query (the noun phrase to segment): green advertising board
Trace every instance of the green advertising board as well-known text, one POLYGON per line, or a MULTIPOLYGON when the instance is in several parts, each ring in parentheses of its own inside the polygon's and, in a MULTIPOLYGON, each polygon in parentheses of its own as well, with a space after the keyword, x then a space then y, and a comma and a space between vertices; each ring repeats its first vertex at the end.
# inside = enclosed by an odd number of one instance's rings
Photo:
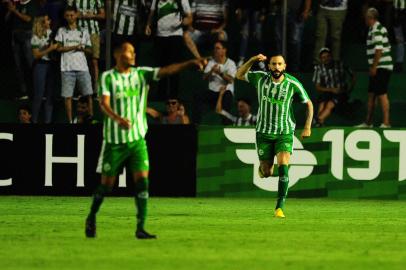
MULTIPOLYGON (((332 128, 325 128, 313 129, 311 137, 304 140, 299 139, 300 130, 297 130, 294 140, 294 151, 292 155, 289 170, 290 181, 289 197, 369 198, 374 199, 406 199, 406 129, 372 129, 332 128)), ((278 177, 272 177, 261 179, 257 174, 259 163, 255 147, 255 128, 232 128, 201 126, 199 130, 199 144, 197 162, 197 183, 196 192, 198 197, 269 197, 276 196, 278 177)))

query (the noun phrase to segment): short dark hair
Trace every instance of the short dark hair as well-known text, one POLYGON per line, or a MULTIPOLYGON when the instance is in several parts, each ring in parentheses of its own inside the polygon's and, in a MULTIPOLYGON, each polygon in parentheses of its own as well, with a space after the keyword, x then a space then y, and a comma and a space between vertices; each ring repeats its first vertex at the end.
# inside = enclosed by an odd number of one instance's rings
POLYGON ((223 48, 227 49, 228 47, 226 42, 222 40, 217 40, 213 43, 213 47, 214 47, 216 43, 220 43, 221 44, 223 48))
POLYGON ((251 101, 247 98, 241 98, 237 99, 237 102, 240 102, 241 101, 245 103, 250 106, 251 106, 251 101))
POLYGON ((129 44, 134 47, 136 47, 133 44, 127 41, 125 41, 123 42, 118 44, 114 46, 113 51, 115 53, 121 52, 123 48, 124 44, 129 44))
POLYGON ((77 12, 77 8, 75 6, 71 6, 67 5, 64 10, 64 14, 65 12, 74 11, 72 12, 77 12))
POLYGON ((78 99, 78 103, 89 105, 89 100, 88 96, 82 96, 78 99))
POLYGON ((18 108, 17 112, 18 114, 20 110, 24 110, 28 112, 30 114, 32 114, 31 108, 29 104, 23 103, 25 104, 21 104, 18 108))

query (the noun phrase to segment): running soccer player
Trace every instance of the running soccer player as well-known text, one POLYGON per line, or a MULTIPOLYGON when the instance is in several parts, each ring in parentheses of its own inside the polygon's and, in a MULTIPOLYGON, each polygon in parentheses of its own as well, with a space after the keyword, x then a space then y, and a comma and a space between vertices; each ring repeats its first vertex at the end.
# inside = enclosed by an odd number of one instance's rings
POLYGON ((146 106, 149 87, 150 82, 179 72, 189 67, 197 66, 202 70, 207 61, 203 59, 196 59, 159 68, 143 67, 132 67, 135 63, 135 56, 134 47, 129 43, 123 43, 114 50, 116 65, 113 69, 107 71, 102 74, 99 85, 100 107, 105 115, 103 129, 103 144, 98 165, 98 172, 102 173, 101 183, 96 189, 94 194, 90 212, 86 220, 85 233, 87 237, 96 237, 96 215, 106 193, 111 191, 124 165, 131 171, 135 186, 135 201, 137 209, 137 223, 135 235, 139 239, 151 239, 157 236, 147 233, 144 228, 147 212, 149 162, 146 143, 144 137, 147 131, 146 106))
POLYGON ((257 90, 259 107, 258 112, 256 128, 256 136, 257 152, 260 160, 259 175, 262 178, 271 176, 273 172, 273 166, 275 154, 277 159, 279 177, 278 188, 278 196, 275 211, 275 217, 281 218, 285 217, 283 211, 288 189, 289 178, 288 173, 288 166, 293 148, 293 139, 295 128, 295 119, 292 110, 293 95, 297 94, 301 101, 307 105, 307 113, 305 125, 301 135, 302 139, 311 136, 311 124, 313 116, 313 105, 301 83, 294 77, 285 73, 286 65, 284 57, 280 55, 276 55, 270 58, 268 68, 271 72, 257 71, 250 71, 253 64, 257 62, 263 62, 267 60, 266 56, 260 54, 251 58, 238 69, 236 75, 237 79, 246 81, 253 85, 257 90))

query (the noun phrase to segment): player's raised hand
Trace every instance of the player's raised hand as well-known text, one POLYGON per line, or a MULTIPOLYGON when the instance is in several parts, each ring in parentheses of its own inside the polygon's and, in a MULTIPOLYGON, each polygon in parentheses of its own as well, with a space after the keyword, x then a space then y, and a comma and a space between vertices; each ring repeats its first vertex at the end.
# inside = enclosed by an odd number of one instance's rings
POLYGON ((130 129, 131 125, 131 123, 128 119, 124 118, 121 118, 121 117, 116 120, 116 121, 121 128, 126 129, 130 129))
POLYGON ((256 61, 263 62, 267 60, 267 57, 266 56, 262 54, 259 54, 255 56, 256 60, 256 61))
POLYGON ((301 134, 301 138, 302 140, 308 137, 310 137, 311 133, 311 129, 309 128, 304 128, 301 134))

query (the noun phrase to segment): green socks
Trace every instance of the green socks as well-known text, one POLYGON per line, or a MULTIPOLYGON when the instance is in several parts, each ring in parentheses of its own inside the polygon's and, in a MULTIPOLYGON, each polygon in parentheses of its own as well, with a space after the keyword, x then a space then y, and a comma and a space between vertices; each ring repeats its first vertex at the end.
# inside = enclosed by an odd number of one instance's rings
POLYGON ((282 208, 283 209, 288 191, 289 178, 288 175, 288 165, 282 165, 278 167, 279 176, 278 187, 278 197, 276 207, 275 209, 280 208, 282 208))
POLYGON ((144 228, 147 212, 147 201, 149 196, 148 191, 148 178, 140 178, 135 184, 135 199, 137 210, 137 230, 143 230, 144 228))
POLYGON ((94 219, 103 201, 105 194, 111 192, 112 188, 106 185, 100 184, 96 189, 93 196, 93 200, 90 211, 89 216, 89 218, 93 218, 94 219))

